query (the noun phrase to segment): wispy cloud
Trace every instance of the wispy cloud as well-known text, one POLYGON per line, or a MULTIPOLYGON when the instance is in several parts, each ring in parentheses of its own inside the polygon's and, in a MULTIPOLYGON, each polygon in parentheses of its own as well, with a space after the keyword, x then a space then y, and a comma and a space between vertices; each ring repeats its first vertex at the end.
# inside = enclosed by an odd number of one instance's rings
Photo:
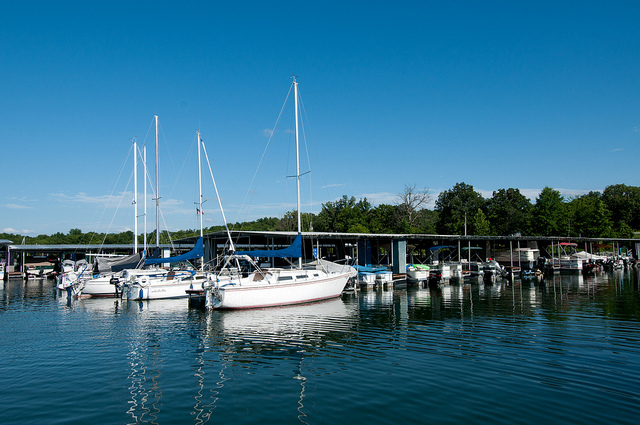
POLYGON ((384 192, 380 192, 378 193, 365 193, 360 195, 359 198, 365 198, 370 202, 375 205, 384 204, 396 204, 397 202, 398 194, 394 193, 384 192))
MULTIPOLYGON (((14 228, 9 227, 1 229, 3 233, 6 233, 19 234, 23 235, 36 234, 36 230, 26 229, 18 230, 14 228)), ((17 241, 13 241, 14 243, 17 241)))
POLYGON ((593 189, 589 190, 579 189, 568 189, 556 188, 560 193, 563 197, 568 198, 577 197, 588 194, 588 193, 593 191, 597 192, 601 190, 593 189))
MULTIPOLYGON (((556 190, 565 198, 569 199, 569 198, 581 196, 587 194, 592 191, 599 191, 599 189, 592 189, 588 190, 582 189, 575 189, 553 188, 556 190)), ((542 191, 542 189, 536 189, 526 188, 524 189, 519 189, 520 193, 526 197, 533 202, 535 201, 542 191)), ((482 194, 485 199, 490 199, 493 195, 493 191, 483 190, 478 189, 477 191, 482 194)))
POLYGON ((624 151, 624 148, 614 148, 616 149, 612 149, 611 152, 617 152, 624 151))
MULTIPOLYGON (((64 193, 51 193, 50 196, 59 202, 70 204, 102 206, 106 208, 112 208, 124 206, 129 206, 133 203, 134 195, 132 191, 127 191, 112 195, 102 195, 92 196, 82 192, 72 195, 68 195, 64 193)), ((161 198, 161 209, 166 213, 171 213, 175 210, 183 207, 184 201, 172 198, 161 198)), ((155 202, 152 195, 148 194, 148 204, 152 206, 155 202)), ((138 205, 141 206, 144 201, 143 199, 138 199, 138 205)))
POLYGON ((52 193, 49 195, 59 202, 97 205, 101 205, 107 207, 115 207, 123 202, 127 202, 129 199, 133 199, 133 192, 122 192, 117 195, 106 195, 90 196, 83 192, 80 192, 74 195, 68 195, 64 193, 52 193))
POLYGON ((19 204, 11 203, 9 204, 4 204, 4 207, 10 209, 34 209, 34 207, 27 206, 19 204))
POLYGON ((539 196, 542 190, 543 189, 520 189, 520 193, 529 199, 533 201, 539 196))
POLYGON ((321 187, 324 188, 322 189, 337 187, 342 187, 347 185, 343 183, 339 183, 337 184, 329 184, 321 187))

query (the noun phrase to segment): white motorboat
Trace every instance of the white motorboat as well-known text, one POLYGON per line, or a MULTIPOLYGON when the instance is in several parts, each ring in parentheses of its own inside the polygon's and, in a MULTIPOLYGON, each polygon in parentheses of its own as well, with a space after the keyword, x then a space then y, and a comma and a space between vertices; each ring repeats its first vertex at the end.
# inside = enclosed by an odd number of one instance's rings
POLYGON ((406 268, 406 275, 408 280, 412 282, 419 282, 426 281, 429 277, 430 267, 425 265, 419 264, 408 264, 406 268))
POLYGON ((58 289, 63 290, 71 289, 75 295, 79 295, 79 288, 83 281, 90 279, 93 275, 93 268, 86 260, 82 259, 75 262, 71 260, 63 260, 61 267, 61 272, 57 279, 57 283, 56 285, 58 289))
POLYGON ((394 284, 393 283, 393 273, 390 271, 380 271, 375 273, 375 281, 377 285, 383 285, 381 286, 388 285, 386 286, 394 284))
POLYGON ((361 271, 359 271, 357 276, 359 285, 364 286, 374 286, 375 284, 375 274, 371 272, 361 271))

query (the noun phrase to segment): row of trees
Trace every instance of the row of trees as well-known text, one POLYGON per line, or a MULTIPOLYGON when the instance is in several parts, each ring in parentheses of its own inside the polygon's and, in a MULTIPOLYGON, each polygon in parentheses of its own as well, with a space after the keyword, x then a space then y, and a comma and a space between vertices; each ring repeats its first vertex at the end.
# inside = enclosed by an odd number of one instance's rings
MULTIPOLYGON (((536 236, 567 236, 632 238, 635 231, 640 230, 640 188, 621 184, 609 186, 602 192, 593 192, 566 200, 558 190, 545 187, 533 203, 516 188, 495 190, 490 198, 486 199, 470 185, 463 182, 439 194, 433 210, 426 208, 431 200, 428 189, 417 189, 415 185, 406 185, 403 192, 398 195, 395 203, 373 206, 365 197, 359 200, 345 195, 340 199, 323 204, 319 214, 303 213, 302 218, 304 231, 314 230, 324 232, 357 233, 413 233, 463 235, 502 236, 517 234, 536 236)), ((42 235, 24 238, 26 244, 122 244, 131 243, 134 234, 130 231, 117 234, 84 233, 79 229, 71 229, 68 234, 42 235)), ((236 223, 229 227, 238 230, 268 231, 281 230, 297 230, 296 211, 289 211, 281 218, 266 217, 252 222, 236 223)), ((176 232, 161 232, 160 243, 198 234, 198 230, 189 229, 176 232)), ((24 239, 22 235, 2 233, 0 239, 8 239, 19 244, 24 239)), ((206 232, 222 231, 224 226, 212 226, 206 232)), ((155 243, 155 233, 149 233, 147 243, 155 243)), ((143 235, 138 236, 139 243, 143 243, 143 235)))
POLYGON ((510 188, 494 191, 491 198, 485 199, 469 185, 459 182, 453 189, 441 193, 434 208, 440 214, 436 226, 437 233, 462 234, 466 216, 469 234, 482 235, 509 235, 519 233, 524 235, 543 236, 556 236, 609 237, 632 238, 635 230, 640 229, 640 188, 621 184, 607 187, 602 193, 593 191, 568 200, 563 198, 559 191, 546 186, 533 203, 517 189, 510 188))
POLYGON ((572 236, 614 238, 633 238, 635 230, 640 230, 640 188, 621 184, 609 186, 602 192, 592 192, 566 200, 558 190, 545 187, 533 203, 517 189, 511 188, 494 191, 491 198, 486 199, 470 185, 463 182, 455 185, 452 189, 441 192, 435 202, 435 208, 431 210, 423 208, 430 200, 427 189, 417 190, 415 185, 405 187, 404 192, 398 195, 397 203, 392 205, 384 204, 373 207, 365 198, 357 201, 344 195, 340 200, 323 204, 321 212, 315 217, 314 228, 319 231, 335 232, 416 233, 461 235, 503 236, 517 234, 535 236, 572 236))

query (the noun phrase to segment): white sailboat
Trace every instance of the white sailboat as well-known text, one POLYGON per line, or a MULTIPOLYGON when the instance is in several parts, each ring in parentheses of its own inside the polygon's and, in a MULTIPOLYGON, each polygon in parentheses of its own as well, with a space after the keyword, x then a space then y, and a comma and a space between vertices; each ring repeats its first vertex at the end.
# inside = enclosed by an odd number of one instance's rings
MULTIPOLYGON (((202 287, 204 280, 208 278, 208 275, 191 270, 174 270, 168 271, 159 268, 156 274, 141 274, 131 271, 130 275, 124 278, 125 282, 124 293, 129 300, 138 301, 143 300, 177 298, 185 298, 189 296, 186 291, 198 287, 202 287)), ((200 237, 192 250, 185 254, 176 257, 152 259, 145 259, 145 265, 159 265, 195 259, 203 257, 202 222, 201 217, 200 228, 200 237)), ((199 169, 200 175, 200 146, 201 142, 200 133, 197 132, 199 169)), ((200 184, 200 212, 202 208, 201 182, 200 184)), ((157 151, 157 115, 156 117, 156 153, 157 151)), ((157 155, 156 157, 156 187, 157 183, 157 155)), ((157 241, 160 235, 157 230, 157 241)), ((160 195, 156 194, 156 202, 160 195)), ((158 220, 155 226, 159 226, 158 220)))
MULTIPOLYGON (((187 270, 183 269, 177 270, 153 269, 146 273, 146 270, 127 270, 123 276, 124 284, 124 293, 128 300, 138 301, 143 300, 175 298, 184 298, 188 296, 185 290, 192 289, 197 286, 201 287, 206 276, 193 270, 187 270)), ((187 253, 182 255, 168 258, 150 259, 145 260, 145 265, 153 265, 163 263, 170 263, 184 261, 196 258, 202 257, 203 253, 203 245, 202 238, 199 238, 194 248, 187 253)))
MULTIPOLYGON (((132 255, 128 256, 120 256, 115 258, 97 257, 95 267, 97 273, 92 277, 74 282, 72 289, 72 294, 77 297, 81 296, 88 297, 112 297, 121 295, 122 287, 128 276, 123 272, 128 269, 136 269, 138 274, 151 274, 158 273, 158 271, 140 269, 143 263, 141 254, 138 252, 137 235, 138 231, 137 188, 137 162, 138 152, 137 143, 134 137, 133 142, 133 162, 134 198, 133 202, 134 208, 134 246, 132 255)), ((145 174, 145 189, 146 187, 146 159, 144 164, 145 174)))
MULTIPOLYGON (((339 297, 349 280, 357 275, 356 268, 346 265, 342 265, 319 259, 302 266, 302 242, 300 196, 300 179, 298 121, 298 92, 297 81, 294 79, 296 163, 297 203, 297 219, 298 233, 292 245, 281 250, 270 250, 235 252, 230 255, 214 279, 204 282, 206 308, 235 309, 255 308, 298 304, 339 297), (253 259, 257 257, 266 258, 298 258, 298 268, 260 268, 253 259)), ((230 238, 231 249, 234 251, 233 243, 230 238)))

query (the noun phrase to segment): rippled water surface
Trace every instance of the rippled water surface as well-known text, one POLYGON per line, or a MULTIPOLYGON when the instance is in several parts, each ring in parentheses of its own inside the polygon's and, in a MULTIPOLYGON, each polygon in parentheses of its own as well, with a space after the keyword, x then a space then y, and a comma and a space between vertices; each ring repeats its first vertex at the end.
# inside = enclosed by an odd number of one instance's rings
POLYGON ((169 424, 203 423, 264 424, 376 424, 399 423, 449 424, 637 424, 640 416, 640 294, 636 270, 623 273, 591 276, 558 275, 545 281, 485 284, 450 284, 434 290, 404 285, 391 290, 371 290, 343 295, 341 299, 302 306, 245 311, 209 312, 189 308, 186 299, 140 303, 109 299, 70 300, 55 293, 52 282, 37 280, 4 282, 0 294, 0 424, 115 424, 146 423, 169 424))

